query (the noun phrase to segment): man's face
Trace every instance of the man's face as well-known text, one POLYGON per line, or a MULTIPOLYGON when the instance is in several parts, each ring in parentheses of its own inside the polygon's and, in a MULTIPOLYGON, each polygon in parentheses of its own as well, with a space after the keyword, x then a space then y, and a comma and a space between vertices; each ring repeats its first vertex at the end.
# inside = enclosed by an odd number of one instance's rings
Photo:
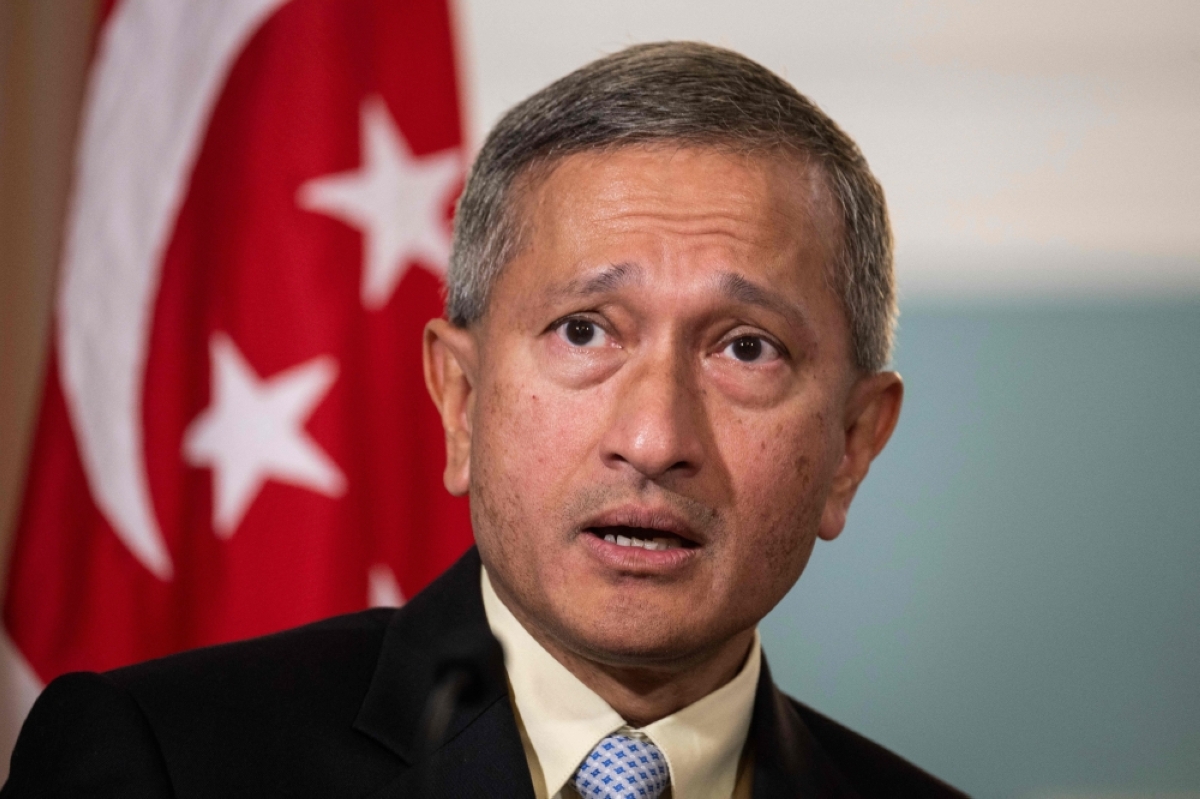
POLYGON ((819 179, 797 159, 781 156, 745 156, 712 149, 653 146, 570 155, 530 188, 523 200, 527 241, 495 283, 486 316, 453 346, 463 374, 461 411, 448 422, 448 488, 469 491, 476 539, 497 591, 536 636, 591 660, 613 664, 666 663, 701 657, 754 626, 786 593, 803 570, 818 534, 831 539, 840 531, 853 486, 843 487, 848 419, 858 375, 851 367, 846 320, 826 277, 838 230, 819 179))

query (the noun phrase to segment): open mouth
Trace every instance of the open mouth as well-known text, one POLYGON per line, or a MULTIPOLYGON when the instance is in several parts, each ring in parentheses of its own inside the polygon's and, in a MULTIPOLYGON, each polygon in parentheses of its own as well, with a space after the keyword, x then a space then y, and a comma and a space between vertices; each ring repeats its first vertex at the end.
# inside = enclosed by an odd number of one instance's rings
POLYGON ((696 548, 697 544, 668 531, 653 528, 626 526, 599 526, 587 528, 585 532, 619 546, 641 548, 652 551, 696 548))

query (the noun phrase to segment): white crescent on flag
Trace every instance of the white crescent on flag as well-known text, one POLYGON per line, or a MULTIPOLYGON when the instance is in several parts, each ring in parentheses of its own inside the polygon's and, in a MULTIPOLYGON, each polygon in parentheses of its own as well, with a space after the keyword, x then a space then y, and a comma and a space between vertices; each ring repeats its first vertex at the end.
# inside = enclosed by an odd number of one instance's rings
POLYGON ((252 34, 287 0, 198 3, 181 0, 123 0, 103 29, 83 116, 74 190, 64 246, 62 277, 57 306, 57 331, 61 381, 92 496, 120 539, 141 564, 160 579, 170 579, 174 569, 152 506, 144 462, 141 411, 148 338, 163 256, 214 104, 234 61, 252 34))

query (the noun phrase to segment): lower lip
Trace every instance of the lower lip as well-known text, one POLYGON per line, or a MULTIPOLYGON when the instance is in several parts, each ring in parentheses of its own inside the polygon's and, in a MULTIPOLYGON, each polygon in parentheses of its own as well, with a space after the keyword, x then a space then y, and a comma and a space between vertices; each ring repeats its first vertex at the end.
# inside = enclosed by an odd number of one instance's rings
POLYGON ((663 575, 680 570, 686 566, 697 556, 698 548, 677 548, 658 550, 648 550, 641 547, 623 546, 606 540, 588 532, 579 535, 583 545, 591 555, 607 567, 617 571, 645 575, 663 575))

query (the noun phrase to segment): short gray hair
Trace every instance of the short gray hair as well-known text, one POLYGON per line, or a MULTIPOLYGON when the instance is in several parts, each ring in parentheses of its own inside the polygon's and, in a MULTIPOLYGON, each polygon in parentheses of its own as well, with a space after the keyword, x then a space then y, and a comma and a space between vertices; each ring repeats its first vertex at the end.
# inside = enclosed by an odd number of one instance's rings
POLYGON ((490 132, 472 168, 457 207, 447 286, 446 318, 460 327, 468 327, 484 315, 493 285, 502 268, 517 253, 522 240, 518 192, 522 179, 570 154, 634 144, 675 143, 686 146, 730 146, 748 151, 793 151, 819 167, 841 216, 842 242, 830 276, 848 321, 854 366, 870 373, 884 368, 889 362, 896 314, 891 235, 883 192, 855 143, 821 110, 773 72, 735 52, 701 43, 667 42, 634 46, 591 63, 562 78, 512 108, 490 132))

